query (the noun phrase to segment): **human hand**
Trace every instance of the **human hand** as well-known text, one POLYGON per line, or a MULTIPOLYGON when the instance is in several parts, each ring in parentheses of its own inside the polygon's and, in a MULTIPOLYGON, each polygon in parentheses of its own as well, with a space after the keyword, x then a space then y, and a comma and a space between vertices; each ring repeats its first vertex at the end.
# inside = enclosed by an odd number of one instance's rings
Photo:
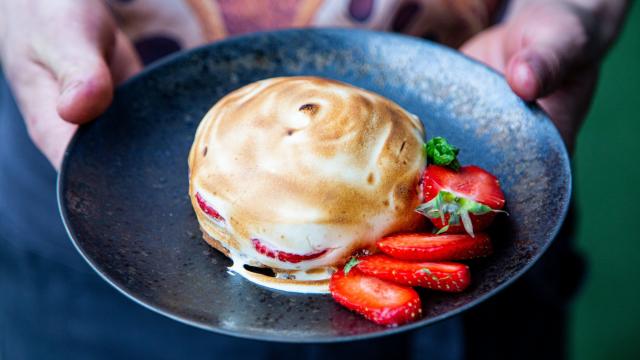
POLYGON ((480 33, 463 45, 461 51, 485 63, 503 73, 514 92, 527 101, 536 101, 550 116, 563 138, 569 150, 573 149, 578 129, 588 110, 595 89, 600 61, 617 34, 627 5, 625 0, 516 0, 513 9, 505 22, 480 33))
POLYGON ((141 69, 141 64, 130 41, 116 26, 111 14, 101 0, 0 0, 0 62, 25 121, 30 137, 57 170, 60 165, 65 149, 78 125, 90 121, 103 112, 112 100, 113 87, 141 69))

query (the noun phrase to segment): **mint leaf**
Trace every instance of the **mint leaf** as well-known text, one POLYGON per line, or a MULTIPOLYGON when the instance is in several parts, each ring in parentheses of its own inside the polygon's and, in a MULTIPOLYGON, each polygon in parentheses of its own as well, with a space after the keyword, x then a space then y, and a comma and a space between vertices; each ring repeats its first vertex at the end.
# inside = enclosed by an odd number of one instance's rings
POLYGON ((343 270, 345 275, 349 275, 348 274, 353 267, 357 265, 360 261, 355 257, 352 257, 345 265, 343 270))
POLYGON ((456 171, 460 169, 460 164, 457 158, 459 151, 459 149, 448 143, 446 139, 442 137, 434 137, 426 143, 425 149, 426 147, 427 163, 448 167, 456 171))

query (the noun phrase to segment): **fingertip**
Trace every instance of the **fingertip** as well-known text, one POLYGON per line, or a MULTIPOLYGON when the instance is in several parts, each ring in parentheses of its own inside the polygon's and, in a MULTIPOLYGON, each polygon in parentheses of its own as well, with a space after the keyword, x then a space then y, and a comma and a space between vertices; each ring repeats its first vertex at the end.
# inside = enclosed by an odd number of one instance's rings
POLYGON ((518 96, 527 101, 534 101, 540 96, 542 88, 540 80, 533 67, 530 63, 518 58, 514 58, 509 62, 506 73, 507 80, 512 89, 518 96))
POLYGON ((103 63, 97 66, 85 76, 80 76, 72 80, 66 81, 62 86, 60 95, 58 99, 57 108, 58 113, 62 119, 75 124, 83 124, 92 120, 104 112, 111 102, 113 95, 113 84, 110 72, 106 65, 103 63))

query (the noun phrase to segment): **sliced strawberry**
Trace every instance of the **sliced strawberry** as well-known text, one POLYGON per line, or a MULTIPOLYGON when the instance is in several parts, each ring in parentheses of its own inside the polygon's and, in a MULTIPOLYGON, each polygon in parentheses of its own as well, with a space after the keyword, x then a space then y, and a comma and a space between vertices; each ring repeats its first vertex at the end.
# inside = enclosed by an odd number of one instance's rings
POLYGON ((353 268, 346 276, 342 270, 334 273, 330 281, 329 289, 335 301, 345 307, 362 315, 366 318, 381 325, 396 326, 419 319, 422 313, 420 298, 416 291, 410 287, 401 286, 375 277, 365 275, 353 268))
POLYGON ((402 285, 417 286, 448 292, 460 292, 467 288, 470 283, 470 273, 468 265, 450 262, 411 262, 395 259, 385 255, 378 254, 359 258, 356 267, 360 272, 386 280, 392 281, 402 285))
POLYGON ((257 252, 261 254, 281 261, 293 263, 298 263, 302 261, 312 260, 319 257, 323 255, 327 252, 327 249, 311 253, 305 254, 297 254, 280 251, 272 249, 257 239, 252 239, 253 245, 257 252))
POLYGON ((463 260, 487 256, 492 253, 492 243, 487 235, 483 233, 477 233, 474 238, 466 234, 445 234, 439 235, 428 233, 403 233, 385 237, 377 242, 377 247, 383 252, 395 258, 406 260, 421 261, 440 261, 463 260))
POLYGON ((497 178, 481 168, 476 166, 461 166, 458 171, 435 165, 429 165, 424 172, 422 183, 422 187, 425 203, 419 206, 416 210, 429 218, 435 226, 443 232, 454 233, 461 233, 466 232, 473 236, 475 231, 482 231, 492 222, 496 213, 504 207, 505 199, 497 178))
POLYGON ((225 220, 219 213, 204 200, 200 194, 201 193, 196 193, 195 197, 198 204, 202 211, 206 214, 212 217, 216 220, 222 222, 226 221, 225 220))

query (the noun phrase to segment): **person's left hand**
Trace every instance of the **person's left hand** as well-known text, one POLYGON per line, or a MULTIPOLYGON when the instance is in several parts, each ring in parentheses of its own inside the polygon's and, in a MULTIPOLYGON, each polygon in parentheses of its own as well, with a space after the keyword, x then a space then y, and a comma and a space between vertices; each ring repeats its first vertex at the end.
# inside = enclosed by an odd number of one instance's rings
MULTIPOLYGON (((604 43, 604 29, 612 33, 610 26, 599 24, 607 19, 596 21, 593 14, 566 1, 531 1, 520 8, 502 24, 497 25, 480 33, 463 45, 461 51, 485 63, 503 73, 514 92, 527 101, 537 101, 540 105, 551 117, 563 138, 569 150, 573 149, 578 129, 589 108, 597 81, 599 64, 606 47, 613 38, 604 43)), ((619 24, 613 24, 614 30, 619 24)), ((620 5, 620 12, 624 6, 620 5)))

